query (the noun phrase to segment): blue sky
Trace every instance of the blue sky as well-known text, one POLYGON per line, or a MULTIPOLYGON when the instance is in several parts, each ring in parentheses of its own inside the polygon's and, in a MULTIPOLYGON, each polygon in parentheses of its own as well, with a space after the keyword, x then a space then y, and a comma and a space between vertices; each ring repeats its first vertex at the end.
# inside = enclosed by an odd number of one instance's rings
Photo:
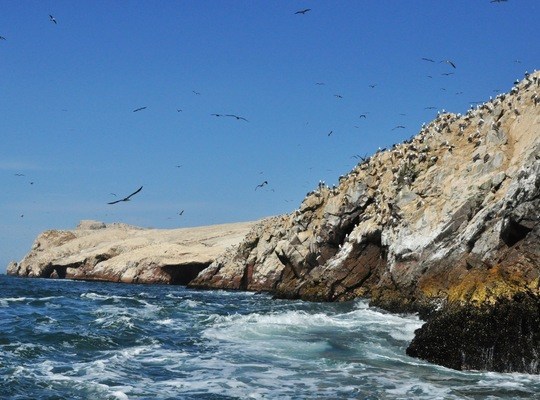
POLYGON ((10 260, 21 260, 37 235, 47 229, 73 229, 81 219, 128 223, 144 227, 173 228, 252 220, 293 211, 321 179, 332 186, 359 161, 353 156, 368 154, 417 134, 422 123, 433 119, 437 110, 464 112, 471 104, 510 89, 514 81, 540 65, 538 30, 539 0, 511 0, 494 4, 488 0, 226 1, 2 1, 0 19, 0 84, 0 273, 10 260), (128 202, 106 204, 129 194, 142 185, 144 189, 128 202), (238 115, 249 120, 211 116, 215 113, 238 115), (296 10, 312 9, 304 14, 295 14, 296 10), (255 190, 265 180, 268 184, 255 190))

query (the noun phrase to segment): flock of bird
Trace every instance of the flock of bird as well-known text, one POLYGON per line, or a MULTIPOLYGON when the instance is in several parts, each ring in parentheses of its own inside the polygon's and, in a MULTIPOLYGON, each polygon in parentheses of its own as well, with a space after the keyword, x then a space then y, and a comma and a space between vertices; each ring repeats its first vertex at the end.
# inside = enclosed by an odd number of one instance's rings
MULTIPOLYGON (((447 59, 438 61, 427 57, 422 57, 421 61, 432 63, 438 63, 445 64, 452 68, 452 72, 443 72, 442 75, 447 76, 454 75, 454 70, 457 70, 457 66, 455 62, 447 59)), ((231 118, 240 121, 249 122, 248 119, 242 116, 235 114, 213 113, 209 115, 219 118, 231 118)), ((130 201, 132 197, 141 192, 144 186, 142 186, 129 195, 117 200, 106 203, 112 205, 130 201)), ((297 15, 305 15, 313 10, 309 8, 304 8, 293 13, 297 15)), ((49 14, 49 21, 56 26, 58 23, 57 19, 51 14, 49 14)), ((266 180, 256 186, 255 191, 268 185, 268 181, 266 180)), ((131 110, 134 112, 140 112, 147 109, 147 106, 142 106, 131 110)), ((359 115, 359 119, 367 119, 370 112, 365 112, 359 115)), ((407 129, 404 125, 399 124, 392 128, 392 131, 400 129, 407 129)), ((490 3, 500 3, 507 2, 507 0, 491 0, 490 3)), ((376 83, 372 83, 368 85, 370 89, 374 89, 379 85, 376 83)), ((438 107, 432 106, 427 106, 425 110, 434 110, 438 107)), ((364 160, 367 158, 367 155, 363 157, 356 155, 352 157, 364 160)), ((343 99, 342 94, 334 94, 334 97, 338 99, 343 99)), ((320 86, 325 85, 325 82, 316 82, 315 84, 320 86)), ((197 95, 201 95, 200 92, 193 90, 193 94, 197 95)), ((335 132, 331 129, 327 136, 330 136, 335 132)), ((0 36, 0 40, 6 40, 5 36, 0 36)), ((177 108, 176 112, 182 112, 182 108, 177 108)), ((16 176, 23 176, 25 175, 17 172, 16 176)), ((184 211, 183 209, 178 215, 183 215, 184 211)), ((181 164, 175 167, 180 168, 181 164)))

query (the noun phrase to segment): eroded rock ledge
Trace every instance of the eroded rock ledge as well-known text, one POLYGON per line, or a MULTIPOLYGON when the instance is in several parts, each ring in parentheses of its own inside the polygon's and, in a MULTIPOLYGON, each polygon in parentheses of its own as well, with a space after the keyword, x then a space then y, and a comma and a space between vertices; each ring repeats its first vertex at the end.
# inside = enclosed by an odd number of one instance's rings
POLYGON ((341 301, 368 296, 374 304, 390 310, 419 312, 429 321, 418 333, 409 350, 409 354, 458 369, 466 368, 537 373, 540 359, 539 291, 540 273, 540 73, 536 72, 518 83, 507 93, 469 110, 465 115, 443 113, 407 141, 377 153, 360 163, 334 187, 321 186, 308 194, 298 209, 289 215, 269 219, 255 226, 238 248, 222 255, 189 284, 193 287, 273 291, 278 297, 325 301, 341 301))
POLYGON ((95 221, 82 221, 75 230, 49 230, 38 236, 31 250, 20 263, 12 263, 8 266, 7 274, 32 277, 61 278, 136 283, 187 284, 229 247, 238 244, 253 225, 253 222, 217 225, 213 226, 165 230, 161 229, 145 229, 124 224, 106 224, 95 221))

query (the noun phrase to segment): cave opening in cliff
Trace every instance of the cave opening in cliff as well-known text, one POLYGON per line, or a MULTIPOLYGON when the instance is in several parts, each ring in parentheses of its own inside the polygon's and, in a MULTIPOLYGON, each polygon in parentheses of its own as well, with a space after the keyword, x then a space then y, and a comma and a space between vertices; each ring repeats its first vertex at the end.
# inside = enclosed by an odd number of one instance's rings
POLYGON ((169 265, 162 268, 163 272, 169 275, 169 284, 174 285, 180 285, 184 286, 189 284, 200 272, 209 266, 209 263, 191 263, 186 265, 169 265))
POLYGON ((522 240, 531 232, 532 228, 530 228, 510 219, 504 225, 501 231, 500 237, 508 247, 511 247, 522 240))

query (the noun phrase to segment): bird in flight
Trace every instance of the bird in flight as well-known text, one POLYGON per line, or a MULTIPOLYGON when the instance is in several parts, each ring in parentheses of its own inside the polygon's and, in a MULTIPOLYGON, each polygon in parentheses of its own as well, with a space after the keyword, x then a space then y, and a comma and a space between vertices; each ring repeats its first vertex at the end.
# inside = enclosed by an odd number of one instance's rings
POLYGON ((142 107, 134 109, 133 112, 137 112, 145 109, 148 107, 144 106, 146 107, 142 107))
POLYGON ((305 14, 310 11, 312 10, 308 8, 306 9, 300 10, 295 12, 295 14, 305 14))
POLYGON ((181 216, 182 216, 184 212, 184 210, 182 210, 177 214, 181 216))
POLYGON ((196 95, 201 95, 201 93, 194 90, 192 92, 196 95))
POLYGON ((260 184, 256 186, 255 190, 256 190, 260 187, 262 188, 264 186, 268 184, 268 183, 266 180, 260 184))
POLYGON ((363 118, 367 119, 367 118, 366 114, 362 114, 358 117, 361 118, 363 118))
POLYGON ((247 122, 249 121, 246 118, 232 114, 221 114, 213 113, 212 116, 221 117, 232 117, 237 119, 238 120, 243 120, 247 122))
POLYGON ((319 85, 325 85, 325 83, 323 82, 317 82, 314 84, 319 85))
POLYGON ((399 125, 395 127, 391 130, 400 129, 405 129, 405 126, 401 125, 399 125))
POLYGON ((430 107, 425 107, 426 110, 430 110, 437 109, 437 108, 433 106, 428 106, 430 107))
POLYGON ((6 40, 6 38, 2 36, 0 36, 0 40, 6 40))
POLYGON ((449 72, 451 73, 442 73, 443 76, 450 76, 454 74, 455 73, 449 72))
POLYGON ((341 98, 339 99, 343 98, 343 96, 339 94, 338 94, 333 95, 337 98, 341 98))
POLYGON ((370 84, 369 87, 373 89, 374 88, 378 85, 374 84, 370 84))
POLYGON ((498 3, 505 2, 508 0, 492 0, 489 2, 494 3, 498 3))
POLYGON ((49 17, 50 21, 54 23, 55 24, 57 24, 57 22, 54 16, 49 14, 49 17))
POLYGON ((114 204, 121 202, 130 201, 130 198, 141 191, 143 187, 142 185, 141 187, 131 194, 122 199, 107 203, 111 205, 114 204))
POLYGON ((327 136, 331 136, 333 134, 333 130, 331 130, 328 134, 327 136))
POLYGON ((20 173, 16 173, 14 175, 19 177, 26 176, 24 174, 20 173))
POLYGON ((448 60, 444 60, 440 62, 443 63, 443 62, 448 64, 454 68, 455 70, 456 66, 455 63, 451 62, 453 61, 448 60))
POLYGON ((435 61, 429 58, 420 58, 425 61, 432 62, 434 63, 435 61))

